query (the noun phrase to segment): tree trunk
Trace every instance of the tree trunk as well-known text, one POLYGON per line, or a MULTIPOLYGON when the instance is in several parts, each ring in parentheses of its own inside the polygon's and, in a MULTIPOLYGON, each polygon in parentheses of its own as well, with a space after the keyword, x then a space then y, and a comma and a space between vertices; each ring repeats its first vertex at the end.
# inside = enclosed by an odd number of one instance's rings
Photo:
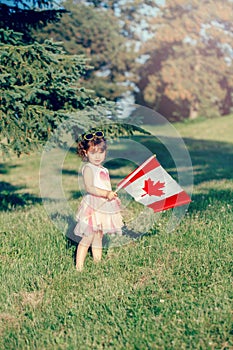
POLYGON ((195 102, 191 102, 189 115, 189 119, 192 120, 196 119, 198 116, 198 109, 199 105, 197 101, 195 102))

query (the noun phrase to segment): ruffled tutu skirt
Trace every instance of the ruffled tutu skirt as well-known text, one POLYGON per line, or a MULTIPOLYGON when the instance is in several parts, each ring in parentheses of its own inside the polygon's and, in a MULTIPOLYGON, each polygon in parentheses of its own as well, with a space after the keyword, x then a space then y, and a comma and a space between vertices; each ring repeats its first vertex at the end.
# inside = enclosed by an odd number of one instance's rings
POLYGON ((101 231, 105 234, 108 233, 116 233, 122 236, 122 230, 123 224, 121 212, 121 203, 118 197, 110 201, 105 198, 88 194, 83 197, 80 206, 76 214, 76 218, 77 224, 74 230, 74 234, 82 237, 92 235, 94 232, 101 231))

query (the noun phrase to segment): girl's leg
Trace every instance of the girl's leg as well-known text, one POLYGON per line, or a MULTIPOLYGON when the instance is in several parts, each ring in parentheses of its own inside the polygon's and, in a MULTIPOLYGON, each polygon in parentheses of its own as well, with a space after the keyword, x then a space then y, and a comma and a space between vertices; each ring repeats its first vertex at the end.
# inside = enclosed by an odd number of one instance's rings
POLYGON ((101 260, 102 256, 102 243, 103 235, 102 231, 99 231, 95 233, 94 236, 92 243, 92 253, 94 261, 95 262, 99 262, 101 260))
POLYGON ((83 237, 78 246, 76 256, 76 268, 78 271, 82 271, 84 264, 85 259, 89 248, 93 240, 93 236, 89 236, 91 237, 83 237))

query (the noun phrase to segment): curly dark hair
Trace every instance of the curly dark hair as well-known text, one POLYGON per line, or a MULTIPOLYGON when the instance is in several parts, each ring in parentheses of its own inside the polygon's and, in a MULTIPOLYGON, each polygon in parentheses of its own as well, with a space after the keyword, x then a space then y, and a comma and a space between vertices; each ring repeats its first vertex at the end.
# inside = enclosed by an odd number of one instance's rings
POLYGON ((105 151, 107 148, 107 142, 105 138, 104 137, 98 138, 95 137, 91 140, 87 140, 83 139, 77 143, 77 154, 81 157, 83 161, 88 161, 88 159, 86 155, 86 153, 89 149, 91 147, 100 146, 101 151, 105 151))

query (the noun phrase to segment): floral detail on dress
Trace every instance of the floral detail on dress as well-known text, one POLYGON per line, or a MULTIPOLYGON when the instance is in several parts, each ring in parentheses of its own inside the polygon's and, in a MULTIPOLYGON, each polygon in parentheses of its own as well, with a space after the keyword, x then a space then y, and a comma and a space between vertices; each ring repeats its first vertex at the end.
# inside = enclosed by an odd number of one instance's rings
POLYGON ((103 171, 102 169, 99 174, 101 180, 104 181, 110 181, 109 175, 108 172, 103 171))

